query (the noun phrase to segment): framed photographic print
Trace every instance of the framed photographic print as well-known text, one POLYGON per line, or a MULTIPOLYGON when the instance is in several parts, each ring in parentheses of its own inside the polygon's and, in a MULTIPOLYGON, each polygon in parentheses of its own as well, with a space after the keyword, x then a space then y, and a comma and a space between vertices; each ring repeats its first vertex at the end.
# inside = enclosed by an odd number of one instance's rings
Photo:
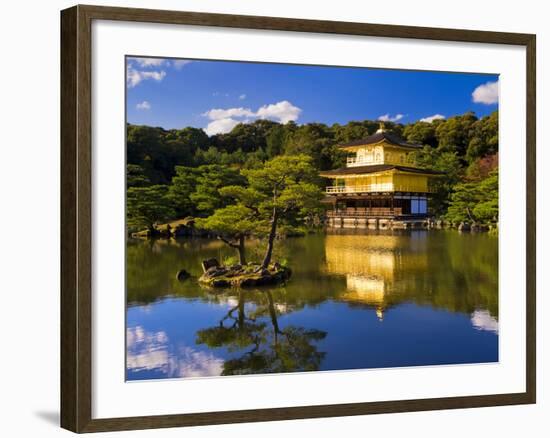
POLYGON ((61 425, 75 433, 535 403, 535 35, 90 6, 76 6, 61 12, 62 281, 61 300, 61 425))

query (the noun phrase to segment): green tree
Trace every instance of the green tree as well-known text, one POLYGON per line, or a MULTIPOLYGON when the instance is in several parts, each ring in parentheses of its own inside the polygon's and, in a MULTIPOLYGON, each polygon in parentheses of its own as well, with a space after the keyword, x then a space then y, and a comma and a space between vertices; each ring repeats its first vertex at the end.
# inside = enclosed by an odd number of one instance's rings
POLYGON ((333 168, 333 163, 338 154, 338 150, 331 129, 323 123, 311 123, 299 126, 289 137, 284 149, 287 155, 294 155, 303 154, 311 157, 315 166, 323 170, 333 168))
POLYGON ((227 166, 236 166, 240 167, 245 163, 249 155, 244 153, 241 149, 237 149, 237 150, 231 153, 225 152, 222 153, 219 160, 220 164, 227 166))
POLYGON ((279 124, 269 120, 264 120, 260 119, 250 123, 240 123, 233 128, 229 133, 216 135, 210 138, 212 144, 219 150, 223 150, 230 153, 236 150, 240 149, 246 153, 255 151, 260 148, 266 149, 266 139, 273 128, 279 124))
POLYGON ((215 211, 212 215, 207 218, 200 218, 196 220, 196 227, 214 232, 218 238, 231 247, 237 250, 239 258, 239 263, 243 265, 247 263, 245 249, 245 238, 257 231, 260 225, 253 210, 247 208, 242 205, 230 205, 215 211))
POLYGON ((461 183, 456 186, 451 196, 451 201, 446 215, 447 219, 453 222, 476 222, 473 214, 473 210, 477 204, 479 196, 480 195, 478 185, 475 183, 461 183))
POLYGON ((169 182, 174 174, 174 167, 178 165, 194 165, 194 153, 200 148, 205 149, 209 146, 209 139, 201 129, 191 128, 185 128, 181 130, 165 130, 159 127, 127 125, 127 163, 142 166, 146 175, 153 184, 165 184, 169 182))
POLYGON ((415 123, 410 124, 405 127, 403 131, 404 138, 409 142, 415 144, 428 145, 433 148, 437 147, 436 129, 440 121, 436 120, 431 123, 419 121, 415 123))
POLYGON ((273 158, 276 156, 281 154, 284 150, 286 138, 286 133, 285 128, 281 125, 275 125, 271 130, 268 135, 266 139, 266 153, 269 158, 273 158))
POLYGON ((464 156, 471 140, 473 127, 478 119, 473 112, 468 112, 463 115, 452 117, 448 119, 443 123, 439 123, 436 129, 436 135, 438 142, 438 148, 442 151, 455 153, 460 157, 464 156))
POLYGON ((182 217, 195 215, 196 211, 195 205, 190 196, 196 191, 197 179, 200 175, 200 170, 196 168, 183 166, 175 166, 175 175, 172 180, 167 197, 170 201, 178 217, 182 217))
POLYGON ((225 199, 226 201, 230 200, 234 203, 218 210, 206 219, 198 219, 196 223, 198 227, 208 230, 216 234, 217 238, 221 240, 231 247, 237 249, 241 265, 246 263, 245 248, 245 238, 253 234, 258 235, 266 235, 267 221, 260 211, 259 207, 265 199, 265 195, 250 187, 238 186, 227 186, 219 189, 219 196, 225 199))
POLYGON ((261 148, 257 150, 248 154, 244 163, 243 168, 247 169, 258 168, 262 166, 264 162, 268 159, 268 157, 264 150, 261 148))
POLYGON ((498 172, 494 171, 489 176, 489 177, 482 181, 479 186, 480 194, 479 201, 473 210, 473 214, 477 219, 479 221, 484 223, 491 222, 497 222, 499 213, 498 202, 498 172))
POLYGON ((498 111, 494 111, 491 115, 484 117, 473 124, 470 132, 471 136, 466 153, 466 160, 471 163, 478 159, 488 155, 494 154, 498 152, 498 111))
POLYGON ((318 209, 322 194, 317 184, 318 175, 311 158, 305 155, 280 156, 266 162, 264 166, 258 169, 243 170, 243 174, 247 177, 249 188, 241 193, 239 201, 243 205, 252 206, 251 201, 255 200, 254 207, 257 211, 257 218, 260 223, 269 222, 267 233, 267 247, 262 263, 262 268, 267 268, 271 260, 275 240, 279 224, 292 226, 304 219, 307 214, 318 209))
POLYGON ((126 183, 127 187, 141 187, 145 186, 150 185, 150 179, 146 174, 142 166, 134 164, 128 164, 127 167, 126 179, 126 183))
POLYGON ((174 216, 174 211, 167 196, 169 188, 165 185, 154 185, 146 187, 132 187, 127 190, 127 223, 130 227, 141 228, 147 228, 153 236, 156 232, 155 226, 159 221, 168 219, 174 216))
POLYGON ((220 197, 219 190, 223 187, 235 185, 241 185, 245 183, 245 178, 235 169, 220 165, 207 165, 197 168, 197 172, 195 190, 190 196, 190 200, 194 203, 196 210, 205 215, 212 214, 216 209, 224 207, 228 203, 226 198, 220 197))
POLYGON ((196 165, 220 164, 220 153, 219 149, 214 146, 210 146, 207 150, 200 150, 202 149, 197 150, 194 156, 194 160, 196 165))
POLYGON ((220 208, 228 204, 227 200, 219 195, 219 189, 229 185, 244 184, 245 178, 240 175, 238 170, 228 167, 220 165, 204 165, 196 168, 181 166, 176 166, 176 174, 172 179, 172 183, 169 189, 168 198, 171 202, 175 210, 178 217, 201 214, 206 215, 211 214, 216 208, 220 208))
POLYGON ((303 223, 309 215, 319 212, 322 194, 317 184, 317 170, 313 167, 311 158, 304 155, 298 156, 280 156, 266 162, 261 167, 253 169, 244 169, 240 172, 247 178, 247 185, 237 185, 220 187, 216 194, 211 193, 212 196, 231 204, 217 210, 206 219, 198 221, 198 225, 217 234, 220 239, 239 251, 239 257, 244 260, 244 252, 245 238, 251 234, 267 237, 267 246, 262 263, 262 268, 267 268, 271 260, 277 231, 281 227, 291 229, 303 223))
POLYGON ((181 148, 186 150, 186 152, 192 155, 199 149, 207 149, 210 143, 208 135, 201 129, 191 127, 187 127, 179 130, 175 129, 171 130, 166 134, 166 141, 172 141, 181 146, 181 148))
POLYGON ((498 220, 498 170, 493 170, 488 177, 480 182, 466 182, 457 184, 453 189, 451 196, 451 201, 446 216, 450 221, 457 222, 465 221, 474 223, 478 222, 483 223, 493 222, 498 220))
POLYGON ((344 143, 365 138, 373 134, 378 128, 380 124, 376 121, 370 121, 367 120, 363 121, 351 121, 344 125, 335 124, 331 127, 334 134, 334 138, 337 143, 344 143))
POLYGON ((450 195, 454 186, 461 180, 463 169, 460 160, 455 152, 448 152, 426 146, 422 150, 417 151, 410 156, 413 165, 421 168, 439 171, 442 174, 434 179, 433 184, 435 192, 432 196, 431 207, 432 213, 438 216, 445 214, 447 210, 450 200, 450 195))

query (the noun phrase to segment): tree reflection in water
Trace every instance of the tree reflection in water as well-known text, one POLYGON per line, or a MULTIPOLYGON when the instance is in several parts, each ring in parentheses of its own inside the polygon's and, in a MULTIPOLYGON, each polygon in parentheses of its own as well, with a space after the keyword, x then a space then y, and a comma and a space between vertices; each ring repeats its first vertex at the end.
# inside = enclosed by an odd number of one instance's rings
POLYGON ((238 291, 238 301, 219 322, 216 326, 197 331, 197 344, 204 344, 211 348, 225 347, 231 352, 239 352, 239 356, 230 358, 224 362, 222 375, 254 374, 261 373, 275 373, 297 371, 311 371, 318 370, 325 353, 319 352, 315 343, 326 337, 326 332, 314 329, 293 326, 279 327, 278 314, 271 291, 242 291, 238 291), (246 296, 253 296, 257 299, 254 307, 246 308, 246 296))
MULTIPOLYGON (((180 365, 167 368, 181 370, 180 377, 203 375, 267 373, 460 363, 482 363, 498 361, 498 237, 485 234, 413 230, 382 232, 342 230, 338 232, 313 234, 297 239, 288 239, 277 246, 279 259, 286 258, 293 271, 292 279, 284 286, 254 290, 230 290, 218 291, 201 288, 196 280, 202 273, 200 261, 214 257, 220 260, 233 255, 232 250, 216 240, 188 239, 173 241, 129 241, 127 248, 127 326, 130 331, 140 327, 148 333, 166 333, 164 363, 180 365), (175 278, 175 273, 183 268, 193 276, 182 283, 175 278), (202 366, 197 355, 208 360, 202 366)), ((148 368, 129 362, 137 371, 129 374, 131 380, 174 377, 174 373, 148 368)), ((252 260, 256 242, 250 241, 249 247, 252 260)), ((139 349, 140 359, 146 353, 139 349)), ((151 345, 151 354, 158 354, 151 345)))
MULTIPOLYGON (((498 238, 485 234, 460 234, 455 231, 421 231, 413 230, 386 232, 355 233, 351 230, 342 230, 338 233, 310 235, 299 239, 289 239, 279 246, 279 257, 286 258, 293 270, 293 276, 284 291, 277 288, 271 291, 277 302, 298 308, 335 300, 346 302, 353 306, 367 305, 373 308, 387 309, 394 305, 407 302, 468 314, 478 310, 488 310, 492 316, 498 319, 498 238)), ((129 241, 127 249, 127 297, 129 306, 145 305, 170 296, 216 302, 214 298, 193 281, 180 282, 175 279, 175 273, 182 267, 197 278, 202 274, 200 266, 201 260, 214 257, 220 260, 232 255, 232 250, 219 241, 197 239, 193 240, 141 242, 129 241)), ((254 242, 250 242, 250 251, 255 249, 254 242)))

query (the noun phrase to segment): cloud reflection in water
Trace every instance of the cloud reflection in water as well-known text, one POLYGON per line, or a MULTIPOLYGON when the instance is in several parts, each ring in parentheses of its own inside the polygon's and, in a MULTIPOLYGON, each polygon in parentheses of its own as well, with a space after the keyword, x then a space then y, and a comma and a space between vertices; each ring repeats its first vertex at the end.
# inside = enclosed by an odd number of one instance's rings
POLYGON ((499 330, 499 324, 497 320, 491 315, 489 311, 485 310, 475 310, 471 315, 471 321, 474 328, 478 330, 489 331, 498 334, 499 330))
POLYGON ((209 352, 200 351, 185 345, 178 346, 175 351, 171 351, 167 334, 163 331, 151 332, 144 330, 142 326, 136 326, 127 329, 127 370, 133 372, 156 370, 168 378, 216 376, 221 374, 224 360, 209 352))

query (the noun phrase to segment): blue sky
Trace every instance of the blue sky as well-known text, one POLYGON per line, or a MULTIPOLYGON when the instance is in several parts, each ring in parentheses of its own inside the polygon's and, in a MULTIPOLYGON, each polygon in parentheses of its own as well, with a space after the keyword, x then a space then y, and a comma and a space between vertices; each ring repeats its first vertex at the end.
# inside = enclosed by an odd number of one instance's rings
POLYGON ((446 118, 472 110, 480 117, 493 112, 498 107, 498 75, 430 72, 339 67, 329 67, 217 61, 194 61, 153 58, 127 58, 127 119, 129 123, 163 127, 167 129, 191 126, 205 129, 208 134, 228 132, 235 124, 265 118, 285 123, 291 119, 299 124, 313 122, 344 124, 352 120, 389 120, 407 123, 423 119, 446 118))

